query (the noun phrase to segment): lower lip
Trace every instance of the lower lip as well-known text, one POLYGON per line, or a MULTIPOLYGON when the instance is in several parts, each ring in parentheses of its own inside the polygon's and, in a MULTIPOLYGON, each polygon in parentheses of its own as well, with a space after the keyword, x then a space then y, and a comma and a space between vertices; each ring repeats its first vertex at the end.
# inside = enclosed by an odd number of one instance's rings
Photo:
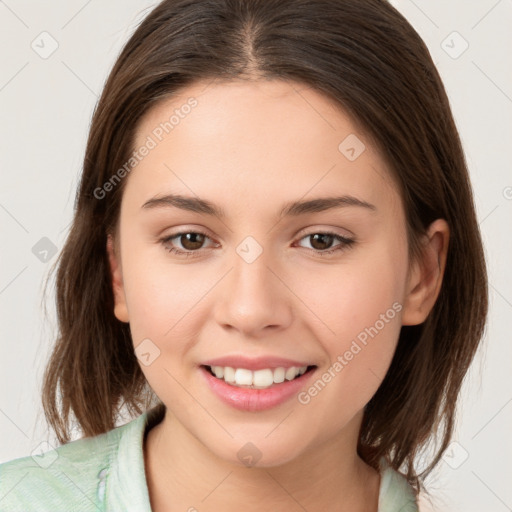
POLYGON ((201 366, 200 371, 204 376, 211 390, 225 403, 237 409, 245 411, 261 411, 270 409, 284 403, 298 393, 306 384, 309 380, 315 369, 308 371, 301 376, 291 381, 285 381, 266 389, 255 389, 238 387, 227 384, 223 379, 219 379, 213 376, 206 368, 201 366))

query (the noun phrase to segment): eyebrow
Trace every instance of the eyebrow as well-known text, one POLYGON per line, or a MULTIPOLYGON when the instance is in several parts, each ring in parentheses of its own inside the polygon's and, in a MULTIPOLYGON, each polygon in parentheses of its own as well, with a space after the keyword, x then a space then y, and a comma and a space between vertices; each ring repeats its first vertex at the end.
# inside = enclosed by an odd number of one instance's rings
MULTIPOLYGON (((342 195, 344 196, 318 198, 304 201, 294 201, 285 203, 280 213, 280 217, 287 216, 298 216, 303 214, 320 212, 336 208, 355 206, 367 209, 373 212, 377 211, 376 206, 367 202, 350 195, 342 195)), ((220 207, 206 200, 196 197, 186 196, 175 194, 169 194, 164 196, 151 198, 142 205, 142 209, 154 209, 174 207, 184 210, 221 218, 226 218, 224 210, 220 207)))

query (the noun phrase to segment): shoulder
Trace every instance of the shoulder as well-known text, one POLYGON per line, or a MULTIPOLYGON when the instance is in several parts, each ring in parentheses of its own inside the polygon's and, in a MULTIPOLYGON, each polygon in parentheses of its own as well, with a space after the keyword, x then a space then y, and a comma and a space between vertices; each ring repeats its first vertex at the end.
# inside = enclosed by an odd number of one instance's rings
POLYGON ((100 435, 73 441, 56 448, 0 464, 0 511, 22 511, 27 512, 33 510, 97 510, 98 492, 98 483, 116 455, 121 438, 138 423, 139 419, 100 435))
POLYGON ((403 475, 392 468, 383 459, 381 462, 381 480, 379 496, 379 505, 378 512, 419 512, 416 496, 414 490, 403 475))

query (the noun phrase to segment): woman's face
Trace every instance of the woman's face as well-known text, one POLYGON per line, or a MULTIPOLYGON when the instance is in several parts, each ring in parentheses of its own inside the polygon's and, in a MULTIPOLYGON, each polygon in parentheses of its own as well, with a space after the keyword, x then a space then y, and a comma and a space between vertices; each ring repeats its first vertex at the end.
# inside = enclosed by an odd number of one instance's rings
MULTIPOLYGON (((129 322, 136 352, 149 384, 170 411, 174 424, 190 433, 215 455, 227 461, 244 462, 247 451, 262 467, 292 461, 325 443, 356 441, 363 408, 377 390, 391 362, 407 308, 404 302, 410 286, 404 213, 397 189, 379 154, 351 120, 320 93, 295 83, 276 81, 253 82, 197 83, 151 109, 139 125, 135 142, 136 162, 126 179, 118 235, 120 253, 112 257, 117 319, 129 322), (204 365, 211 361, 216 366, 255 370, 237 372, 237 379, 253 379, 265 386, 269 377, 279 381, 293 363, 314 368, 293 381, 273 384, 268 390, 235 386, 211 375, 204 365), (232 356, 232 361, 213 361, 232 356)), ((229 380, 234 372, 222 369, 229 380)))

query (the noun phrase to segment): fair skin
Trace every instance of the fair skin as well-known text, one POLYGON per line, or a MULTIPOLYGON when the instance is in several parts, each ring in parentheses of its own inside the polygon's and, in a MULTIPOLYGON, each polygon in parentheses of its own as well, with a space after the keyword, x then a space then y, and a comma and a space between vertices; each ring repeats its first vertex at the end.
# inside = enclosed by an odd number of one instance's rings
POLYGON ((276 81, 197 83, 152 108, 139 124, 134 147, 139 148, 156 127, 192 96, 199 102, 132 171, 126 180, 115 243, 108 242, 117 319, 129 323, 135 347, 148 337, 161 353, 149 366, 140 365, 151 387, 168 408, 164 420, 150 430, 145 446, 145 464, 152 510, 245 511, 376 512, 381 475, 358 457, 356 447, 365 404, 373 397, 391 363, 401 326, 423 323, 438 294, 444 269, 449 232, 446 222, 437 219, 430 227, 424 241, 424 257, 412 263, 408 260, 405 217, 398 190, 380 155, 347 115, 321 94, 302 85, 276 81), (217 399, 199 374, 199 364, 207 359, 232 354, 279 356, 310 361, 320 377, 366 328, 374 325, 395 303, 400 306, 372 340, 306 405, 294 398, 266 411, 250 412, 237 410, 217 399), (172 193, 205 199, 223 209, 223 218, 173 207, 141 208, 147 200, 172 193), (349 195, 374 206, 351 205, 279 218, 285 202, 349 195), (352 162, 337 147, 349 134, 355 134, 367 148, 352 162), (254 238, 264 252, 249 264, 235 250, 248 235, 254 238), (257 447, 262 456, 254 467, 245 467, 236 454, 249 441, 257 447), (328 231, 356 241, 349 246, 333 237, 320 246, 311 235, 328 231), (206 232, 202 246, 180 235, 165 243, 161 240, 180 231, 191 233, 206 232), (168 252, 169 246, 193 253, 190 258, 168 252), (322 257, 322 249, 342 249, 322 257))

